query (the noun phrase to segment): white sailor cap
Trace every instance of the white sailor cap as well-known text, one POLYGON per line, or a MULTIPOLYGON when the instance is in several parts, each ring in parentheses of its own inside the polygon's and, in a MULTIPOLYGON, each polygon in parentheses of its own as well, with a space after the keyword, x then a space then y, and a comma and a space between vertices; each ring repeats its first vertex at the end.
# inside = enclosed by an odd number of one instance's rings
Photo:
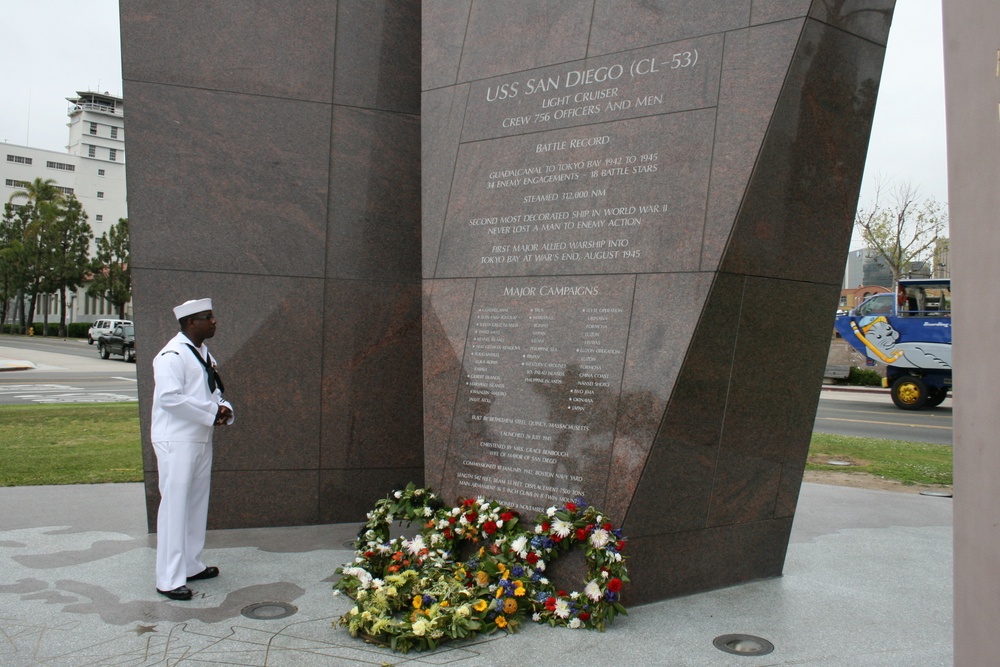
POLYGON ((190 315, 205 311, 211 311, 213 307, 211 298, 204 298, 196 300, 189 300, 173 308, 176 319, 179 320, 190 315))

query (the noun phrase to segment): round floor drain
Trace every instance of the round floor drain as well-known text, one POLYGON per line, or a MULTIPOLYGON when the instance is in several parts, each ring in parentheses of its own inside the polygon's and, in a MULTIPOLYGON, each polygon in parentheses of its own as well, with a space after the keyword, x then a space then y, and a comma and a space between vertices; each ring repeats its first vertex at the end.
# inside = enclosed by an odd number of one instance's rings
POLYGON ((774 650, 774 646, 768 641, 762 638, 754 636, 742 634, 731 634, 718 637, 713 641, 713 645, 717 648, 728 653, 747 656, 759 656, 769 654, 774 650))
POLYGON ((249 605, 241 611, 242 615, 248 618, 258 620, 273 620, 285 618, 294 614, 297 612, 297 608, 293 605, 281 602, 262 602, 249 605))
POLYGON ((826 461, 827 465, 840 466, 850 466, 852 465, 849 461, 835 460, 826 461))
POLYGON ((952 498, 953 494, 949 492, 943 491, 926 490, 919 493, 921 495, 935 497, 939 497, 952 498))

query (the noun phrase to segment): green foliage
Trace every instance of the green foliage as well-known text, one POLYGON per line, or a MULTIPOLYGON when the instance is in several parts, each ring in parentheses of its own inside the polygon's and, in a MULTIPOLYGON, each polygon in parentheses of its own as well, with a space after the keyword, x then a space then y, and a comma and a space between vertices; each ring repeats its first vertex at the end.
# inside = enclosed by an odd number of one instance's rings
POLYGON ((110 404, 15 405, 0 406, 0 486, 42 485, 123 482, 137 482, 143 480, 138 404, 133 402, 110 404))
POLYGON ((819 433, 813 433, 807 466, 807 470, 833 470, 852 473, 866 473, 908 485, 951 485, 953 467, 952 446, 894 440, 883 440, 819 433), (828 465, 831 460, 851 462, 850 466, 828 465))
POLYGON ((90 265, 92 276, 92 282, 87 291, 89 295, 106 299, 116 307, 119 318, 124 319, 125 306, 131 298, 131 282, 129 266, 130 257, 129 250, 129 231, 127 219, 122 218, 109 231, 96 240, 96 254, 90 265))
POLYGON ((847 380, 847 384, 858 386, 882 386, 882 377, 877 371, 869 369, 864 369, 857 367, 851 367, 847 380))

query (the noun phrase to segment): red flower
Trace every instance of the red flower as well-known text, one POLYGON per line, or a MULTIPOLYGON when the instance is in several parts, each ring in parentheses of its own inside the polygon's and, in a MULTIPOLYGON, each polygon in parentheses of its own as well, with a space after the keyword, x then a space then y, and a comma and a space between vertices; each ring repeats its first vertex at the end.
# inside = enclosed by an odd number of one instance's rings
POLYGON ((468 507, 472 506, 475 502, 474 499, 467 499, 462 502, 463 506, 468 507))
POLYGON ((591 616, 591 614, 587 612, 581 612, 578 616, 581 621, 585 622, 589 620, 591 616))
POLYGON ((449 529, 445 529, 443 532, 445 538, 449 540, 453 539, 453 533, 450 528, 449 529))
POLYGON ((549 522, 542 521, 544 522, 541 525, 542 531, 546 533, 550 531, 551 525, 549 522))
POLYGON ((495 533, 498 528, 496 522, 489 520, 484 523, 483 527, 485 534, 491 535, 495 533))
POLYGON ((503 512, 500 517, 502 521, 507 522, 511 521, 514 517, 514 513, 512 512, 503 512))
POLYGON ((554 611, 556 606, 556 598, 550 596, 545 602, 546 609, 550 611, 554 611))
POLYGON ((576 529, 576 541, 585 541, 587 534, 586 530, 582 528, 576 529))
POLYGON ((614 577, 609 580, 607 586, 607 590, 616 593, 620 591, 622 587, 622 582, 620 578, 614 577))
POLYGON ((565 590, 557 590, 557 595, 561 597, 566 597, 567 594, 565 590))
POLYGON ((533 552, 529 552, 526 557, 527 562, 533 565, 537 563, 539 559, 538 553, 533 552))
POLYGON ((609 522, 605 522, 602 526, 603 529, 609 531, 613 530, 613 525, 609 522))
POLYGON ((550 538, 556 543, 560 543, 563 538, 558 535, 554 535, 550 538))
POLYGON ((448 519, 448 523, 453 525, 454 524, 456 523, 456 517, 452 516, 451 515, 448 519))
POLYGON ((616 544, 616 549, 620 552, 622 551, 625 545, 625 541, 619 540, 616 544))
POLYGON ((569 502, 565 504, 565 508, 569 511, 571 512, 575 512, 577 508, 576 504, 571 502, 569 502))
POLYGON ((474 511, 470 511, 465 514, 466 520, 470 523, 475 523, 479 515, 474 511))

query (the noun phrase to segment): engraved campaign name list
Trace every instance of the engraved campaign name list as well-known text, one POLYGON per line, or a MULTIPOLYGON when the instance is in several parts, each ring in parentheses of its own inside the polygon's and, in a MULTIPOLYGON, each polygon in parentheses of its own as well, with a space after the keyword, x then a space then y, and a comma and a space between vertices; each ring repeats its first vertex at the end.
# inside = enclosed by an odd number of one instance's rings
POLYGON ((637 273, 696 271, 708 192, 712 134, 722 46, 721 36, 712 36, 483 81, 470 86, 469 100, 436 270, 436 277, 478 277, 446 472, 464 495, 484 494, 528 511, 603 491, 607 483, 637 273))

